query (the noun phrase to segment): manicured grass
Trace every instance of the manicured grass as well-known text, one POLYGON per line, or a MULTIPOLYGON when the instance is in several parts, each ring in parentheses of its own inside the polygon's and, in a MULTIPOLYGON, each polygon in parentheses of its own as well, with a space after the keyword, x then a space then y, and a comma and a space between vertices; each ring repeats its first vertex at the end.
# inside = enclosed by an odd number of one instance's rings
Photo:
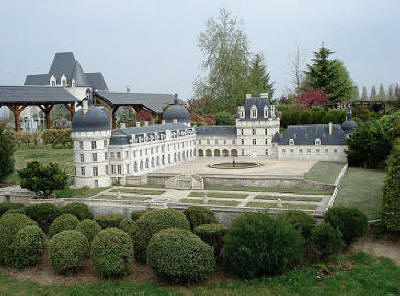
POLYGON ((260 195, 256 195, 254 199, 269 200, 276 200, 278 199, 290 201, 306 201, 315 202, 319 202, 323 199, 320 197, 315 197, 289 196, 276 196, 260 195))
POLYGON ((228 193, 216 192, 208 192, 207 195, 208 197, 215 198, 221 198, 238 199, 243 199, 247 197, 249 195, 245 194, 228 193))
POLYGON ((150 190, 136 189, 132 189, 120 188, 122 189, 115 188, 117 189, 113 189, 109 192, 114 192, 129 193, 143 195, 160 195, 164 193, 166 191, 156 190, 150 190))
POLYGON ((150 197, 131 196, 121 196, 121 198, 119 199, 115 196, 109 195, 101 195, 97 197, 95 198, 97 199, 101 199, 114 200, 133 200, 140 201, 149 200, 152 198, 150 197))
POLYGON ((163 184, 145 184, 141 185, 125 185, 125 187, 130 187, 147 188, 165 188, 165 185, 163 184))
POLYGON ((182 198, 184 199, 180 199, 179 202, 182 203, 187 203, 198 204, 202 204, 203 202, 203 200, 201 199, 192 199, 182 198))
POLYGON ((55 191, 56 198, 85 198, 93 196, 99 193, 108 189, 110 187, 98 188, 92 188, 85 187, 77 189, 68 188, 63 190, 59 190, 55 191))
POLYGON ((309 190, 293 188, 277 188, 255 187, 238 187, 220 186, 216 186, 206 185, 205 188, 206 190, 223 191, 234 191, 255 192, 267 192, 288 193, 295 193, 307 195, 331 195, 333 192, 333 190, 309 190))
POLYGON ((386 173, 382 170, 376 170, 350 167, 341 181, 336 201, 335 202, 335 206, 355 207, 367 214, 370 219, 379 218, 380 216, 379 210, 380 204, 380 199, 382 196, 382 191, 384 179, 386 173))
MULTIPOLYGON (((316 210, 317 208, 317 206, 311 205, 301 205, 285 203, 282 203, 282 207, 288 209, 295 209, 312 210, 316 210)), ((277 208, 277 203, 273 203, 257 202, 248 202, 246 205, 246 207, 250 207, 267 208, 277 208)))
POLYGON ((304 178, 308 180, 317 181, 326 184, 334 184, 338 175, 343 167, 344 167, 345 163, 338 162, 318 161, 304 176, 304 178))
MULTIPOLYGON (((208 199, 207 204, 211 205, 224 206, 236 206, 241 202, 236 201, 226 200, 209 200, 208 199)), ((199 204, 203 204, 203 200, 201 199, 192 199, 182 198, 184 199, 180 199, 179 202, 184 203, 199 204)))
POLYGON ((188 196, 191 197, 204 197, 205 193, 205 192, 192 191, 188 196))

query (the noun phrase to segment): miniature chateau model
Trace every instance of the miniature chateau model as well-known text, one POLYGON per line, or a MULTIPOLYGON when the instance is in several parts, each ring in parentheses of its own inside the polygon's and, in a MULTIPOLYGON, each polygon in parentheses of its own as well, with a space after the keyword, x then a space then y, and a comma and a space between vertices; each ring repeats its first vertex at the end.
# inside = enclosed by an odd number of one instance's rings
POLYGON ((147 121, 142 127, 138 122, 135 127, 112 130, 110 124, 110 117, 107 110, 101 107, 88 106, 91 101, 90 94, 82 102, 82 108, 75 113, 72 122, 72 136, 74 152, 74 177, 75 187, 106 187, 114 183, 127 184, 137 184, 141 177, 160 168, 187 161, 195 157, 239 157, 249 156, 279 159, 346 161, 347 139, 349 135, 358 125, 351 119, 351 111, 348 107, 346 121, 342 124, 322 124, 291 126, 281 135, 279 114, 274 105, 269 104, 267 94, 262 94, 258 99, 246 94, 244 106, 237 107, 236 126, 221 126, 191 127, 189 111, 179 103, 176 95, 174 103, 164 111, 161 124, 149 125, 147 121))

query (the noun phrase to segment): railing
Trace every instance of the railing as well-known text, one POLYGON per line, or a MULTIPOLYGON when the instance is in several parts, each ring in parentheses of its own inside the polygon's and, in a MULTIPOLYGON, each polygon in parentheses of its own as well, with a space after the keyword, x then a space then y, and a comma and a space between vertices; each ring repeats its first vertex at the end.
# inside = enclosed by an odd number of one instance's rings
POLYGON ((338 192, 338 190, 340 186, 340 182, 342 178, 346 172, 348 167, 348 166, 347 162, 340 172, 334 184, 335 185, 335 189, 327 205, 325 210, 327 210, 333 206, 335 202, 338 192))

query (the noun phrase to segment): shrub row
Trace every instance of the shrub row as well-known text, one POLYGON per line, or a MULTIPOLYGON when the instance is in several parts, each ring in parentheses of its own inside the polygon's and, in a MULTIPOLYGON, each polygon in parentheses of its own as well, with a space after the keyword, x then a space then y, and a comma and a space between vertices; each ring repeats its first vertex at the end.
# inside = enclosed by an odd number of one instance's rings
POLYGON ((326 124, 330 122, 334 123, 338 123, 340 124, 344 122, 346 118, 346 111, 342 110, 336 110, 332 109, 326 110, 319 108, 318 111, 307 111, 287 110, 283 110, 280 119, 280 127, 286 128, 290 125, 318 124, 326 124))

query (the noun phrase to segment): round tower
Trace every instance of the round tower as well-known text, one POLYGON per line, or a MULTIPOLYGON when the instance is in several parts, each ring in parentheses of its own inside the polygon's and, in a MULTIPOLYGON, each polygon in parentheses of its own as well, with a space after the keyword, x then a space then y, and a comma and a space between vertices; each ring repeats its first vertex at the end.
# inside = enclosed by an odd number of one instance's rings
POLYGON ((108 172, 109 167, 108 152, 109 141, 111 136, 111 129, 109 119, 107 113, 104 109, 91 106, 88 106, 88 100, 85 98, 82 102, 82 108, 75 113, 72 122, 72 131, 71 138, 73 142, 74 158, 74 187, 81 188, 86 186, 90 188, 103 187, 107 187, 111 185, 111 179, 108 172))

